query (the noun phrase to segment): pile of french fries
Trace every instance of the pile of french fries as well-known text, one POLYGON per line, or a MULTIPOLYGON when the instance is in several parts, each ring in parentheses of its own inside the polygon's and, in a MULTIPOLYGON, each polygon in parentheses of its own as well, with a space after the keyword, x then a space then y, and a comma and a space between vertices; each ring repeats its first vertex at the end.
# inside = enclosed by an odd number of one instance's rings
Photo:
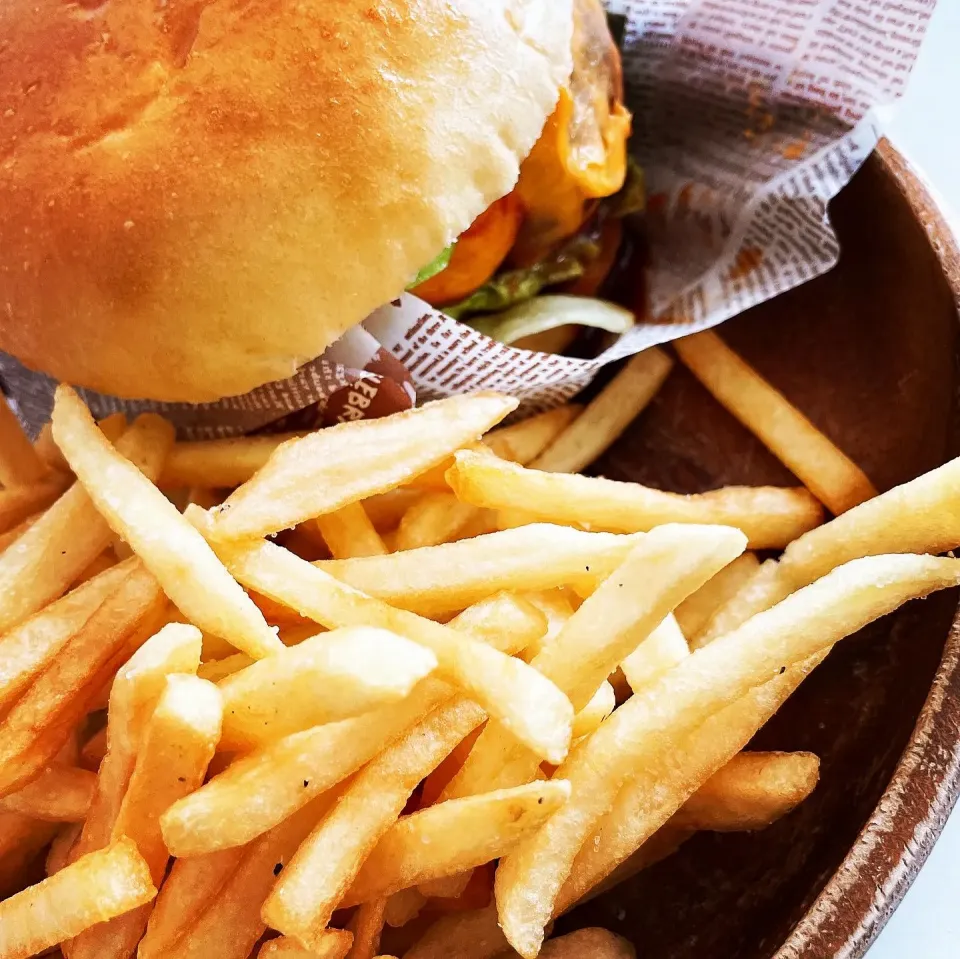
POLYGON ((59 388, 51 423, 32 444, 4 404, 0 418, 0 896, 0 959, 19 959, 55 948, 69 959, 245 959, 253 957, 464 959, 634 956, 633 945, 598 928, 548 940, 555 918, 665 856, 698 830, 760 830, 796 808, 817 786, 818 760, 812 754, 745 752, 743 748, 836 643, 909 600, 960 583, 960 561, 937 556, 960 545, 960 460, 879 496, 861 470, 712 333, 676 343, 678 358, 803 481, 795 488, 729 488, 688 496, 578 474, 615 440, 657 392, 675 361, 658 348, 635 357, 587 407, 571 405, 503 427, 516 402, 491 392, 459 396, 390 417, 296 435, 181 443, 158 415, 95 421, 73 389, 59 388), (761 563, 755 549, 780 554, 761 563))

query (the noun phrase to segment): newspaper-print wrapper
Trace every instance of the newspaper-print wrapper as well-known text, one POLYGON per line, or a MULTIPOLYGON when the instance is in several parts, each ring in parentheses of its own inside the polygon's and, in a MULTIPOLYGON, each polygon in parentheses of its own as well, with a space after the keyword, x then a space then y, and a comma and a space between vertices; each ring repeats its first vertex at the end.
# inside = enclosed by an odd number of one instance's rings
MULTIPOLYGON (((116 410, 157 410, 172 419, 182 436, 200 438, 250 432, 277 425, 304 427, 401 409, 413 402, 413 386, 422 400, 486 387, 514 394, 530 410, 558 404, 581 390, 603 365, 682 335, 714 325, 832 268, 840 252, 827 218, 827 205, 871 152, 880 136, 873 108, 902 94, 936 0, 607 0, 610 13, 624 18, 623 49, 628 105, 634 114, 633 152, 644 168, 649 194, 647 225, 650 255, 647 280, 651 316, 594 359, 581 360, 512 349, 492 341, 408 295, 381 309, 323 356, 301 368, 294 377, 218 403, 197 405, 124 402, 87 391, 83 394, 97 416, 116 410), (406 378, 390 357, 410 371, 406 378)), ((26 370, 9 357, 0 357, 0 379, 28 427, 35 432, 50 414, 53 383, 26 370)))

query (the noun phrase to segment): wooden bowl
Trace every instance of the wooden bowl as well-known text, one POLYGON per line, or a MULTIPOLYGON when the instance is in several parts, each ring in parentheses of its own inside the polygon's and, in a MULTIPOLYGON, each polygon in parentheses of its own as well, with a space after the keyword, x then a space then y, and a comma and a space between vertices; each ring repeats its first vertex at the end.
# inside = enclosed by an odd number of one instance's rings
MULTIPOLYGON (((943 825, 960 789, 960 633, 955 592, 913 603, 841 644, 754 741, 758 749, 812 750, 822 758, 822 781, 810 799, 778 825, 754 834, 699 834, 672 857, 563 919, 557 931, 597 924, 624 935, 649 959, 829 959, 862 956, 914 879, 943 825)), ((723 326, 724 336, 866 470, 881 490, 901 483, 957 455, 957 305, 960 288, 960 252, 923 186, 891 146, 884 142, 832 206, 832 216, 844 250, 836 270, 723 326)), ((675 371, 655 402, 596 467, 598 473, 692 493, 728 483, 791 483, 791 475, 682 369, 675 371)))

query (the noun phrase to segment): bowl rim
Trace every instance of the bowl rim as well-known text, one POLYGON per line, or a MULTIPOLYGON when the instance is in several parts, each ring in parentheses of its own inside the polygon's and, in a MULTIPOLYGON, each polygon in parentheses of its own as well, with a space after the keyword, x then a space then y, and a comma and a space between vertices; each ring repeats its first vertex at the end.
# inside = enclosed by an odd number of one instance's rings
MULTIPOLYGON (((960 613, 958 609, 929 692, 910 739, 881 798, 846 857, 772 959, 862 959, 907 892, 940 835, 960 793, 960 613)), ((881 139, 876 151, 883 173, 894 182, 922 226, 956 302, 960 308, 960 249, 952 230, 919 173, 887 139, 881 139)))

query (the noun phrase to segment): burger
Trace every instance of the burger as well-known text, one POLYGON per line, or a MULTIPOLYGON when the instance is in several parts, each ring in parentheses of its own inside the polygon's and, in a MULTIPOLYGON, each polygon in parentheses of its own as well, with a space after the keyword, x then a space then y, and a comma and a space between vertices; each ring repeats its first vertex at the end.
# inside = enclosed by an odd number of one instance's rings
POLYGON ((477 323, 546 290, 593 291, 619 245, 619 218, 642 202, 626 158, 631 118, 624 107, 620 56, 599 0, 173 0, 158 4, 111 0, 9 0, 0 14, 0 349, 59 379, 125 398, 203 403, 288 377, 378 307, 407 290, 456 317, 477 323))

